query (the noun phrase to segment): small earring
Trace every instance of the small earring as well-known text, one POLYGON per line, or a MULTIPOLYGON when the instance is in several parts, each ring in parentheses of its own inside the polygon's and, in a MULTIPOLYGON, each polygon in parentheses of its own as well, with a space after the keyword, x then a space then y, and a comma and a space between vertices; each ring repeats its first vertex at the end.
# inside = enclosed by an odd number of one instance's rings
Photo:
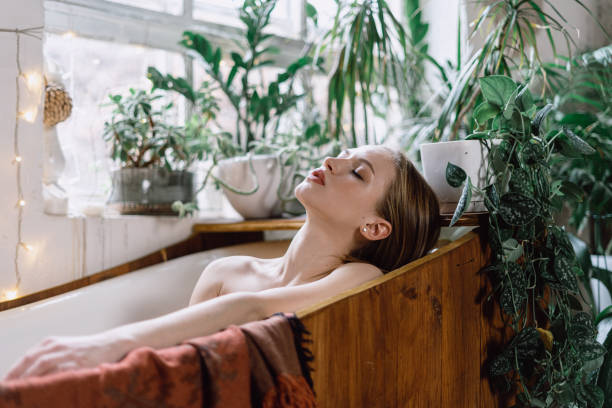
POLYGON ((363 230, 365 233, 367 230, 367 228, 364 227, 363 230))

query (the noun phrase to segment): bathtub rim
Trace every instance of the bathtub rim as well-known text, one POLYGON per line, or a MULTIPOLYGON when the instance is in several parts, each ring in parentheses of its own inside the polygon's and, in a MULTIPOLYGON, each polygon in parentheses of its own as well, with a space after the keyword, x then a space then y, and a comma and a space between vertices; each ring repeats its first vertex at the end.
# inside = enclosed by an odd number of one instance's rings
POLYGON ((433 252, 400 267, 384 275, 341 293, 319 302, 312 306, 299 310, 295 314, 300 319, 310 317, 332 305, 337 302, 359 294, 393 279, 402 274, 408 273, 424 264, 429 262, 448 253, 470 241, 479 238, 479 227, 476 230, 468 232, 455 240, 443 245, 433 252))
MULTIPOLYGON (((280 230, 298 230, 303 224, 305 220, 301 217, 286 219, 273 219, 195 223, 192 228, 192 233, 188 238, 170 246, 162 248, 139 258, 96 273, 20 297, 10 300, 0 301, 0 312, 24 306, 78 289, 173 259, 205 250, 246 243, 264 241, 263 231, 280 230)), ((489 213, 483 212, 465 213, 454 226, 484 226, 489 213)), ((452 214, 440 213, 440 226, 448 226, 452 214)), ((408 267, 410 263, 384 275, 388 276, 396 276, 396 272, 408 267)), ((424 259, 431 259, 429 255, 434 255, 449 244, 439 247, 434 253, 425 256, 414 262, 424 259)), ((458 241, 465 237, 460 237, 450 243, 458 241)))

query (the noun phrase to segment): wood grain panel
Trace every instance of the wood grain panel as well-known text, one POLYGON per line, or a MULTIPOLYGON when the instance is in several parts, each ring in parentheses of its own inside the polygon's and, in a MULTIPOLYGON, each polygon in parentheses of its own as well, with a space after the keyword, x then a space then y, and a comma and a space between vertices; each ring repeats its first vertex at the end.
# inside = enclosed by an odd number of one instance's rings
POLYGON ((489 326, 489 322, 482 313, 481 296, 483 281, 478 273, 487 261, 477 233, 471 233, 443 248, 400 269, 297 314, 312 334, 312 350, 315 357, 313 377, 319 405, 323 407, 485 407, 498 406, 489 389, 483 370, 483 358, 488 340, 498 334, 499 326, 489 326))

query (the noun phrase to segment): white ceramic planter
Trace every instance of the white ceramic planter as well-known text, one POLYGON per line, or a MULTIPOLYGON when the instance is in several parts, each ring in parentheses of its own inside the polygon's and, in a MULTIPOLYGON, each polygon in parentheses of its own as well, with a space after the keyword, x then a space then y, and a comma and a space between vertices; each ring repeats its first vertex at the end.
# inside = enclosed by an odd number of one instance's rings
MULTIPOLYGON (((442 213, 453 213, 460 198, 463 187, 453 188, 446 181, 446 169, 448 161, 462 168, 470 178, 473 185, 483 189, 485 183, 487 151, 478 140, 463 140, 449 142, 425 143, 420 145, 424 177, 439 199, 442 213)), ((471 212, 486 211, 482 195, 474 193, 471 202, 466 211, 471 212)))
MULTIPOLYGON (((277 159, 275 155, 255 155, 251 158, 259 186, 258 192, 248 195, 237 194, 224 187, 224 192, 230 203, 238 213, 247 219, 252 218, 266 218, 277 217, 281 215, 281 203, 277 195, 277 191, 280 181, 280 173, 277 159)), ((240 191, 248 191, 256 187, 249 166, 248 157, 242 156, 222 160, 218 163, 216 175, 219 179, 233 188, 240 191)))

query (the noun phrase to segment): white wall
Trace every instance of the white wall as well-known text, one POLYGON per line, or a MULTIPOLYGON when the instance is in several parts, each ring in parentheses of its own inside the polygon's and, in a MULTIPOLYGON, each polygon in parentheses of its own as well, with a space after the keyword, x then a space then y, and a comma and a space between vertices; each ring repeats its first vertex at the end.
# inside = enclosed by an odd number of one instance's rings
MULTIPOLYGON (((117 219, 87 218, 71 218, 45 215, 43 211, 41 182, 43 150, 42 139, 42 105, 39 104, 37 120, 32 124, 20 120, 19 144, 22 161, 22 185, 26 204, 23 214, 22 239, 34 248, 31 252, 20 251, 18 260, 22 278, 19 296, 44 289, 124 263, 184 239, 189 236, 193 220, 181 220, 171 217, 124 217, 117 219)), ((15 119, 16 37, 11 33, 0 33, 0 134, 0 226, 0 302, 4 291, 13 287, 16 281, 14 264, 17 239, 17 195, 16 168, 13 164, 13 132, 15 119)), ((23 28, 44 25, 42 0, 11 0, 3 2, 0 14, 0 28, 23 28)), ((42 71, 42 41, 21 36, 21 64, 24 71, 42 71)), ((39 102, 26 87, 21 86, 22 109, 26 109, 39 102)))

